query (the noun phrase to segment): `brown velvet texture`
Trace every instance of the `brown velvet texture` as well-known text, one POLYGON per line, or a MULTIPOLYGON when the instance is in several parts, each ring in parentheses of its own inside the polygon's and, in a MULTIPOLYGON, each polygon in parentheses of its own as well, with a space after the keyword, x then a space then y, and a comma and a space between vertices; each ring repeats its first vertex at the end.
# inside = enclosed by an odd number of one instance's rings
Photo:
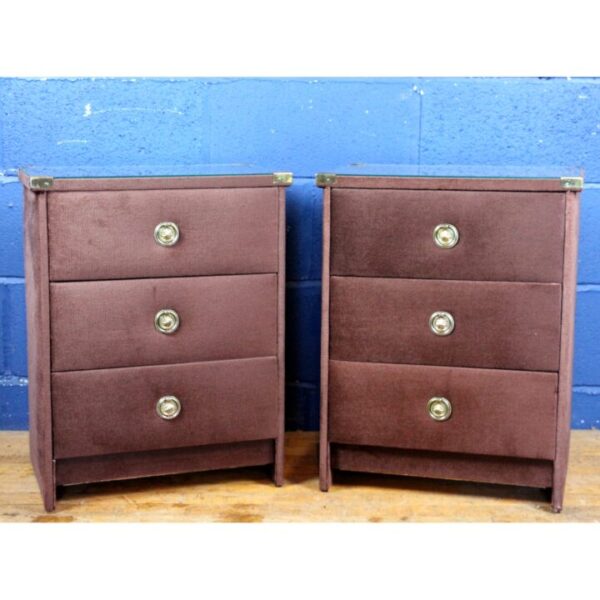
POLYGON ((481 192, 485 191, 508 192, 555 192, 564 193, 565 189, 562 182, 558 177, 549 179, 501 178, 494 178, 488 177, 480 178, 472 177, 462 178, 416 176, 417 177, 394 176, 336 175, 330 189, 338 190, 344 188, 367 190, 391 189, 396 190, 427 190, 433 192, 437 192, 449 190, 456 191, 474 191, 481 192))
POLYGON ((564 232, 564 193, 534 193, 467 191, 373 190, 333 189, 332 194, 332 242, 331 271, 333 275, 345 275, 442 279, 559 282, 562 278, 562 243, 564 232), (450 249, 440 249, 433 241, 433 230, 440 223, 451 223, 457 227, 460 237, 457 245, 450 249))
MULTIPOLYGON (((285 188, 273 185, 273 175, 209 177, 90 179, 56 179, 50 192, 35 193, 26 188, 25 217, 32 460, 48 511, 55 507, 55 467, 59 484, 273 463, 275 484, 283 484, 284 409, 285 188), (155 331, 154 316, 162 308, 176 309, 181 321, 178 331, 170 336, 155 331), (161 419, 154 410, 159 396, 178 395, 183 405, 181 415, 171 422, 161 419), (177 245, 165 248, 154 242, 154 228, 162 221, 175 221, 181 230, 177 245)), ((28 188, 28 177, 21 173, 21 180, 28 188)))
POLYGON ((51 283, 52 353, 53 371, 59 371, 188 362, 277 355, 277 274, 262 275, 147 279, 114 281, 51 283), (155 313, 164 308, 174 309, 179 314, 180 324, 176 333, 166 335, 155 330, 154 323, 155 313))
POLYGON ((574 333, 577 275, 578 232, 579 226, 579 194, 575 192, 567 192, 566 200, 565 247, 564 246, 565 259, 562 306, 558 408, 557 412, 556 453, 554 468, 552 504, 555 511, 562 510, 568 463, 570 439, 572 392, 572 369, 574 350, 574 333))
POLYGON ((330 457, 328 410, 329 378, 329 347, 330 339, 329 335, 330 303, 330 260, 331 188, 325 188, 323 195, 323 241, 322 274, 321 326, 320 388, 320 426, 319 449, 319 486, 322 491, 328 491, 332 480, 332 475, 330 457))
POLYGON ((323 337, 330 336, 322 354, 322 420, 320 478, 322 490, 330 488, 331 468, 505 483, 553 488, 553 509, 561 510, 568 458, 579 192, 565 192, 560 180, 408 178, 340 176, 324 190, 323 337), (426 414, 427 399, 434 395, 448 395, 455 409, 449 422, 435 422, 426 414), (454 249, 438 249, 433 240, 433 228, 442 222, 456 225, 461 239, 454 249), (438 310, 451 312, 456 322, 454 333, 444 338, 429 330, 429 315, 438 310))
POLYGON ((266 465, 274 462, 274 445, 272 439, 255 441, 186 448, 181 448, 75 458, 57 460, 56 467, 57 484, 66 485, 171 474, 218 469, 235 468, 256 465, 266 465))
MULTIPOLYGON (((88 178, 70 177, 54 178, 51 188, 52 192, 91 192, 144 190, 215 189, 250 188, 284 188, 290 185, 274 181, 274 173, 265 173, 263 174, 229 175, 200 175, 113 177, 88 178)), ((31 184, 29 175, 20 169, 19 178, 22 184, 29 188, 31 184)))
POLYGON ((54 373, 52 377, 53 396, 54 450, 56 458, 107 454, 274 438, 277 434, 277 360, 271 357, 240 360, 73 372, 54 373), (180 415, 172 420, 163 420, 156 412, 156 402, 164 395, 174 395, 181 401, 180 415))
POLYGON ((50 337, 47 237, 46 193, 37 194, 25 189, 24 200, 26 301, 28 352, 28 386, 30 446, 31 459, 43 499, 45 510, 54 510, 55 500, 54 465, 52 449, 51 391, 50 386, 50 337))
POLYGON ((278 263, 277 286, 277 365, 278 371, 276 416, 277 422, 277 431, 275 439, 275 451, 273 475, 275 486, 282 486, 284 482, 285 444, 285 306, 286 284, 286 250, 285 246, 286 220, 286 209, 285 200, 286 192, 284 187, 279 187, 278 192, 278 263))
POLYGON ((557 374, 498 370, 475 369, 330 361, 329 416, 329 441, 349 444, 391 447, 553 460, 555 451, 557 374), (443 396, 451 402, 452 413, 448 421, 434 421, 427 411, 427 402, 433 396, 443 396), (535 418, 522 418, 530 414, 535 418))
POLYGON ((557 371, 560 330, 561 287, 557 284, 417 280, 331 277, 330 345, 331 358, 341 360, 402 363, 550 371, 557 371), (455 319, 455 328, 452 334, 443 337, 435 335, 429 328, 429 316, 436 311, 449 311, 455 319))
POLYGON ((277 272, 278 266, 278 187, 240 189, 171 189, 136 191, 92 192, 59 192, 51 194, 48 208, 50 271, 50 280, 83 280, 255 273, 277 272), (161 246, 154 240, 154 228, 163 221, 174 221, 180 229, 180 240, 170 248, 161 246))
POLYGON ((332 466, 340 470, 369 472, 433 478, 454 479, 545 488, 552 485, 552 461, 502 457, 455 454, 439 452, 408 450, 332 444, 332 466))

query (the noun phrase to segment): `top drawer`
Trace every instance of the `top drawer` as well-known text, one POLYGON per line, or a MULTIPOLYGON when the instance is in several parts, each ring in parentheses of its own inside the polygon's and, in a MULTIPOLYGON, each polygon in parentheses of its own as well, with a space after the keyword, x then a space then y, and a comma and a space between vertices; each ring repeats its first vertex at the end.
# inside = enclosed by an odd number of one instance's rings
POLYGON ((480 191, 341 189, 333 188, 331 199, 331 275, 341 275, 441 279, 558 282, 562 281, 562 264, 565 199, 563 193, 480 191), (453 224, 458 234, 458 242, 453 245, 452 232, 440 231, 439 241, 449 240, 449 247, 440 247, 433 237, 437 225, 453 224))
POLYGON ((63 281, 204 275, 269 273, 278 271, 278 187, 271 188, 197 189, 174 189, 139 191, 83 192, 54 192, 49 195, 48 204, 49 272, 51 281, 63 281), (160 245, 155 238, 155 228, 162 222, 176 223, 180 238, 171 246, 160 245))

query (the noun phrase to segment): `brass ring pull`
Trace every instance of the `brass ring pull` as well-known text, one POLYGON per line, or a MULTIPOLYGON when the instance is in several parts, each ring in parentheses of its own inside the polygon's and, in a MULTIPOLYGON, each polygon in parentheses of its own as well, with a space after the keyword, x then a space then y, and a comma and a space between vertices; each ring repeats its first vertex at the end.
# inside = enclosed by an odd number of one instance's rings
POLYGON ((442 336, 450 335, 454 331, 455 323, 453 316, 449 312, 443 311, 436 311, 430 316, 429 325, 431 330, 435 335, 442 336))
POLYGON ((177 417, 181 411, 181 404, 178 398, 169 394, 168 396, 164 396, 159 399, 156 405, 156 412, 162 419, 171 420, 177 417))
POLYGON ((443 397, 432 397, 427 404, 427 408, 429 415, 433 420, 440 421, 445 421, 449 419, 452 413, 452 406, 449 400, 443 397))
POLYGON ((441 248, 446 249, 450 249, 457 245, 460 236, 457 228, 453 225, 448 223, 440 224, 435 227, 433 233, 433 238, 436 245, 441 248))
POLYGON ((162 309, 156 313, 154 321, 156 330, 164 334, 173 334, 179 327, 180 321, 179 316, 175 310, 171 309, 162 309))
POLYGON ((162 246, 167 247, 175 245, 179 239, 179 228, 174 222, 162 222, 155 227, 154 234, 154 238, 157 243, 162 246))

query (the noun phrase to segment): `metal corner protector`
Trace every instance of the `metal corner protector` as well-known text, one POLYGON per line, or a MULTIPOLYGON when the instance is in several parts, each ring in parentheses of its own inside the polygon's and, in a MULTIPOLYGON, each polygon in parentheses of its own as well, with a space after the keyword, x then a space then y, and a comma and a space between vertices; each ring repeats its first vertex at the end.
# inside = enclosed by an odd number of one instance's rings
POLYGON ((333 173, 317 173, 315 178, 315 182, 318 187, 327 187, 335 184, 337 179, 337 175, 333 173))
POLYGON ((277 186, 290 186, 293 182, 293 173, 289 172, 274 172, 273 175, 273 184, 277 186))
POLYGON ((29 179, 29 186, 31 190, 40 191, 44 191, 50 189, 53 185, 54 181, 53 177, 47 176, 31 176, 29 179))
POLYGON ((568 176, 570 177, 561 177, 561 184, 562 188, 569 190, 582 190, 584 186, 584 181, 583 177, 574 177, 568 176))

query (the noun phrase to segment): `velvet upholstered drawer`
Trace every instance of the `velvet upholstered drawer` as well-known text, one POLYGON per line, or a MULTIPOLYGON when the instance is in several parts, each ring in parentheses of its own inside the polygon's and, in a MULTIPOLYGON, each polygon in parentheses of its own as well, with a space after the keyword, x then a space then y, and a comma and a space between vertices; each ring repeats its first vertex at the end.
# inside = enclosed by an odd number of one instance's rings
POLYGON ((48 203, 48 244, 50 281, 60 281, 257 273, 270 273, 278 271, 278 187, 257 187, 251 188, 131 190, 113 191, 54 192, 48 203), (173 231, 163 230, 169 237, 165 239, 167 246, 157 242, 155 231, 161 223, 175 225, 177 238, 174 243, 173 231))
POLYGON ((276 274, 173 278, 57 283, 50 283, 52 350, 52 371, 80 370, 266 356, 275 356, 277 351, 278 286, 276 274), (156 319, 161 311, 173 311, 178 316, 178 327, 171 333, 163 333, 157 328, 156 319))
POLYGON ((456 281, 352 277, 330 277, 330 358, 340 360, 549 371, 557 371, 559 362, 561 286, 556 284, 456 281), (432 328, 432 315, 440 312, 452 316, 453 328, 448 335, 437 335, 432 328))
POLYGON ((554 458, 558 376, 554 373, 524 372, 518 371, 344 362, 332 360, 329 365, 329 439, 332 443, 403 448, 444 452, 505 456, 550 460, 554 458), (442 398, 449 403, 451 412, 443 422, 432 419, 428 407, 432 398, 442 398))
POLYGON ((558 282, 562 280, 565 199, 564 193, 542 192, 377 189, 333 189, 331 195, 331 275, 441 279, 558 282), (439 232, 441 245, 436 244, 434 233, 439 225, 452 225, 453 230, 443 229, 439 232), (443 234, 456 237, 444 239, 443 234))
POLYGON ((262 358, 61 373, 52 374, 54 435, 54 448, 56 459, 131 452, 276 438, 277 433, 277 361, 275 357, 262 358), (176 418, 167 421, 157 413, 157 404, 161 398, 173 398, 179 402, 180 411, 176 418))

